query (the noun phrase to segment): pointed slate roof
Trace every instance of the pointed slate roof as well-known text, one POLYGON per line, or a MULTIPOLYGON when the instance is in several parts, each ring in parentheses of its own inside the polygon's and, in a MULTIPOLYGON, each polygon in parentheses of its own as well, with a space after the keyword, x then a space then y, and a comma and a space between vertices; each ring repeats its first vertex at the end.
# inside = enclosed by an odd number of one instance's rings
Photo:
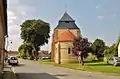
POLYGON ((63 16, 59 21, 58 25, 57 25, 56 29, 79 29, 75 23, 75 20, 74 20, 69 16, 67 12, 65 12, 63 16))
POLYGON ((59 21, 73 21, 74 23, 74 20, 69 16, 67 12, 65 12, 63 16, 59 21))
POLYGON ((64 32, 58 37, 58 41, 62 42, 63 41, 73 41, 75 37, 75 36, 68 30, 64 32))

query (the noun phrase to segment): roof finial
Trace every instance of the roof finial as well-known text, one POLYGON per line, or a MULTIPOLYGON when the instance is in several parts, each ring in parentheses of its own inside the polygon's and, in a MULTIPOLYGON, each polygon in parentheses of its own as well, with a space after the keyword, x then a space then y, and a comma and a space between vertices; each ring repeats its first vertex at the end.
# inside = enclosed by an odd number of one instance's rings
POLYGON ((65 4, 65 11, 67 14, 67 4, 65 4))

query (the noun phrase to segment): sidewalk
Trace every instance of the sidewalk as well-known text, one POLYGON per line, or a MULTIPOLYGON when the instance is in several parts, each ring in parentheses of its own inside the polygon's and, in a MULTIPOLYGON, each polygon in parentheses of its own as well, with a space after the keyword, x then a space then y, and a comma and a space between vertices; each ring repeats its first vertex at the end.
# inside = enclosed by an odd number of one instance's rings
POLYGON ((16 79, 16 76, 13 72, 11 68, 13 67, 11 66, 10 66, 6 63, 5 62, 4 67, 2 77, 2 79, 16 79))

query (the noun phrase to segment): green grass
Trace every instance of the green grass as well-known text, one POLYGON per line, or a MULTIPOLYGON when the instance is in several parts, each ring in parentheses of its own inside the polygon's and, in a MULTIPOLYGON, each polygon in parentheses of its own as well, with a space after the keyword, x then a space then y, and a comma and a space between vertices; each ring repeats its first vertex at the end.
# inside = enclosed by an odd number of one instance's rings
POLYGON ((109 73, 114 73, 114 75, 117 74, 115 75, 120 75, 120 66, 114 67, 116 66, 108 65, 104 62, 91 62, 85 63, 85 66, 82 66, 77 63, 73 63, 63 64, 55 64, 54 62, 50 62, 50 60, 41 60, 40 63, 45 64, 50 64, 51 65, 63 67, 72 69, 85 71, 96 72, 109 73))

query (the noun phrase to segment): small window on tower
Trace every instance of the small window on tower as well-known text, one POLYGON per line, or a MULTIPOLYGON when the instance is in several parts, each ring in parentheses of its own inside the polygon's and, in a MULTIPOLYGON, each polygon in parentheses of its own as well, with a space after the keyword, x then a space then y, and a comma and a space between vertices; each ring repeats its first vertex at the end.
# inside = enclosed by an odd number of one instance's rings
POLYGON ((65 21, 65 23, 69 23, 69 21, 65 21))
POLYGON ((69 47, 68 50, 68 54, 70 54, 71 49, 69 47))

